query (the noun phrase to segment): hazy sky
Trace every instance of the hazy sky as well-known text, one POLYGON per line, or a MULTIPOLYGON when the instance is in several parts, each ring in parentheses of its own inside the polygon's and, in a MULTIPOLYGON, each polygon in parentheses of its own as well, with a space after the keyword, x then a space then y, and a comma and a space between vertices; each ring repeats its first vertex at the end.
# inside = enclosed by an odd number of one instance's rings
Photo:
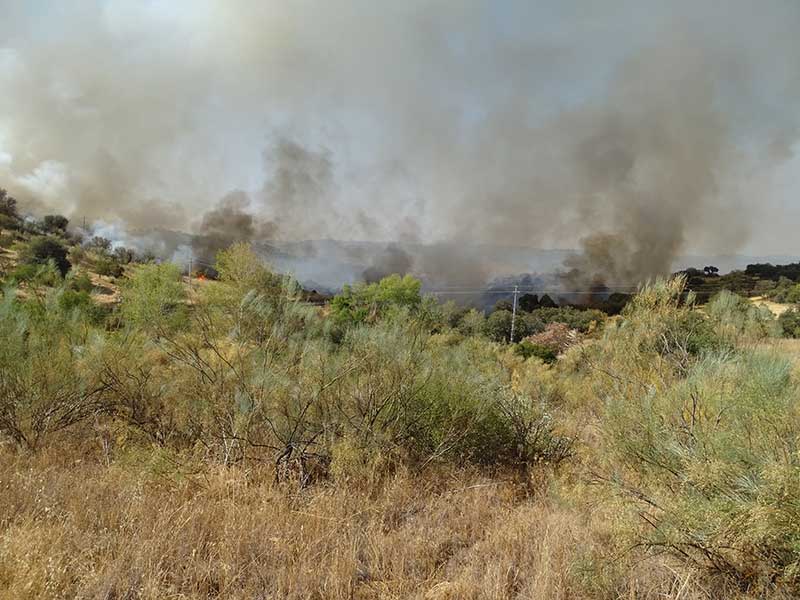
POLYGON ((463 239, 544 247, 576 247, 585 236, 600 233, 623 237, 629 252, 642 254, 652 238, 658 253, 693 251, 798 253, 797 232, 800 222, 800 2, 789 0, 546 2, 479 1, 141 0, 0 0, 0 184, 39 210, 59 210, 76 217, 120 219, 132 226, 198 230, 206 213, 235 192, 235 209, 252 213, 260 225, 253 231, 283 239, 317 238, 442 241, 463 239))

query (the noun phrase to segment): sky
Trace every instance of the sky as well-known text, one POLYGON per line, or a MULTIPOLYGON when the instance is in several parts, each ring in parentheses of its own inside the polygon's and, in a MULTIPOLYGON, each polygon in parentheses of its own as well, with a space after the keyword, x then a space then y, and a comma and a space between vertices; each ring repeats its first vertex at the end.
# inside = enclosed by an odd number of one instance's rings
POLYGON ((663 270, 676 253, 797 253, 796 232, 800 222, 800 3, 791 0, 743 1, 445 1, 179 0, 0 0, 4 23, 0 43, 0 183, 34 212, 62 212, 76 219, 114 221, 136 229, 160 228, 217 233, 230 226, 225 236, 287 240, 326 238, 434 243, 467 241, 549 248, 584 248, 576 269, 608 269, 621 276, 663 270))

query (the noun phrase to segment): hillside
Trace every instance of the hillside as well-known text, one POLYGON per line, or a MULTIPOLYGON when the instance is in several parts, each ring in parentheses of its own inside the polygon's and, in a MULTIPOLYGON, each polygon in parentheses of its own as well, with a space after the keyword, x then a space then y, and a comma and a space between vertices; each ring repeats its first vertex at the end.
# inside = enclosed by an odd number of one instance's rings
POLYGON ((64 227, 15 220, 2 233, 0 266, 5 284, 0 311, 0 481, 6 482, 0 510, 0 597, 449 598, 788 598, 800 594, 796 504, 800 503, 795 455, 799 390, 797 345, 784 337, 800 333, 794 302, 800 288, 789 277, 792 266, 724 275, 691 273, 644 287, 615 318, 526 294, 514 308, 502 301, 488 314, 424 296, 420 280, 394 275, 373 283, 346 286, 333 299, 312 298, 291 279, 270 272, 250 246, 238 243, 217 255, 214 279, 186 276, 177 265, 155 263, 99 238, 82 239, 64 227), (685 286, 707 291, 742 282, 766 291, 771 301, 718 292, 698 309, 685 286))

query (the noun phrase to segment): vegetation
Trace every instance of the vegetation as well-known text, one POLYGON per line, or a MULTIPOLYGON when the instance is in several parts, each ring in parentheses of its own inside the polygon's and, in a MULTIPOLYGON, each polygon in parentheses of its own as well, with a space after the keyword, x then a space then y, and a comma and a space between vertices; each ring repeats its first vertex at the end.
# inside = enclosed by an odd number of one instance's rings
POLYGON ((50 263, 58 270, 63 278, 72 266, 67 257, 67 249, 57 238, 49 236, 38 236, 31 239, 28 243, 21 246, 19 250, 19 255, 21 264, 26 265, 42 265, 50 263))
MULTIPOLYGON (((800 330, 797 309, 779 317, 726 290, 699 306, 684 276, 646 286, 612 319, 598 310, 545 306, 529 297, 516 314, 514 344, 509 344, 512 315, 502 306, 488 315, 424 297, 419 280, 404 275, 347 287, 326 306, 311 306, 295 281, 272 272, 247 244, 236 244, 216 256, 217 279, 189 284, 175 265, 139 262, 100 240, 72 248, 59 233, 19 240, 20 262, 8 274, 0 303, 0 468, 5 493, 0 508, 0 588, 7 597, 444 598, 791 598, 800 593, 798 373, 792 337, 800 330), (114 283, 93 269, 107 260, 121 267, 118 302, 100 304, 98 288, 114 283), (54 257, 56 243, 75 266, 63 276, 54 257)), ((723 279, 710 268, 702 276, 723 279)))

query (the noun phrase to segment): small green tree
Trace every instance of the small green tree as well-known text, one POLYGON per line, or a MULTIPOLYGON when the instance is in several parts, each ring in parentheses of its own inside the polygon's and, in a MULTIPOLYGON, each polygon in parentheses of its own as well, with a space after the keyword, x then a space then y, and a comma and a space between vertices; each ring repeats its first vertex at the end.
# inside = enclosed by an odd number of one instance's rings
POLYGON ((42 229, 49 233, 55 233, 64 232, 69 224, 69 220, 62 215, 46 215, 42 221, 42 229))
POLYGON ((255 253, 251 245, 247 243, 241 242, 232 245, 228 248, 220 251, 216 257, 215 268, 218 273, 220 281, 230 284, 245 292, 252 290, 271 295, 279 293, 281 286, 281 278, 273 273, 263 259, 255 253))
POLYGON ((123 287, 122 292, 121 311, 123 319, 128 323, 146 330, 164 333, 179 327, 185 322, 186 316, 185 303, 186 293, 182 283, 180 270, 176 265, 169 263, 140 265, 123 287))
POLYGON ((334 297, 331 307, 334 319, 341 323, 358 323, 375 319, 382 315, 387 315, 398 309, 402 308, 414 312, 421 306, 422 298, 420 294, 421 282, 410 275, 401 276, 393 274, 375 283, 369 284, 358 284, 354 286, 345 285, 341 293, 334 297))

